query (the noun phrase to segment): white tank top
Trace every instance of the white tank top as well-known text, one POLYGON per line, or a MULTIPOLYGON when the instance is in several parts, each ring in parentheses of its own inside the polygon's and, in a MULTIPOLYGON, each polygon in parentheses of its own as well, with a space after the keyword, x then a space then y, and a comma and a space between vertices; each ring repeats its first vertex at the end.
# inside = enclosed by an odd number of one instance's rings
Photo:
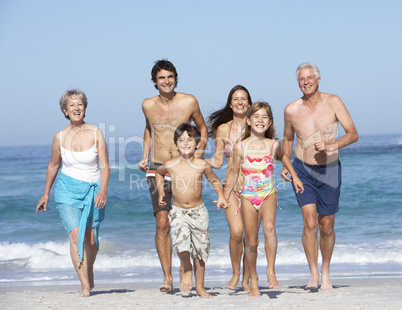
POLYGON ((96 141, 96 135, 97 127, 95 130, 95 142, 93 146, 88 150, 80 152, 73 151, 65 149, 62 145, 62 133, 60 130, 60 148, 62 160, 62 167, 61 172, 72 178, 88 182, 97 182, 100 177, 100 172, 98 166, 98 157, 96 141))

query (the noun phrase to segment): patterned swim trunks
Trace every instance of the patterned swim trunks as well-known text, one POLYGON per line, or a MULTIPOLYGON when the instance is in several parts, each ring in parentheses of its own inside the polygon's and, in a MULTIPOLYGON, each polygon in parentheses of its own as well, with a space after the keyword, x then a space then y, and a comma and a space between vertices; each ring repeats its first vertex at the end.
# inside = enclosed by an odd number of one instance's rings
POLYGON ((206 263, 208 259, 209 252, 211 247, 209 237, 209 216, 208 211, 203 202, 202 204, 194 208, 183 208, 172 205, 172 207, 169 213, 169 220, 171 228, 171 233, 173 245, 178 254, 186 251, 190 252, 192 259, 197 258, 206 263))

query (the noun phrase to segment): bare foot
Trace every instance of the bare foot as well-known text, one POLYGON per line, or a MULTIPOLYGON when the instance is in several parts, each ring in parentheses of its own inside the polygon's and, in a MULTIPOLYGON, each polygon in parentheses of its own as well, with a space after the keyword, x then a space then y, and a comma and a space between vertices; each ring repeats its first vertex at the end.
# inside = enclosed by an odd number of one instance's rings
POLYGON ((202 298, 213 298, 213 296, 208 293, 205 289, 206 288, 202 287, 200 288, 196 288, 197 295, 201 297, 202 298))
POLYGON ((94 276, 93 272, 90 272, 88 275, 90 287, 90 291, 91 290, 94 288, 94 276))
POLYGON ((230 281, 226 286, 228 289, 232 290, 236 290, 238 281, 239 281, 240 277, 236 275, 233 275, 231 280, 230 281))
POLYGON ((325 271, 322 271, 321 279, 322 278, 321 290, 332 290, 333 288, 331 283, 330 278, 329 272, 325 271))
POLYGON ((253 281, 255 280, 250 279, 250 286, 249 297, 260 297, 261 295, 258 286, 258 277, 257 280, 253 281))
POLYGON ((242 285, 243 291, 248 292, 250 291, 249 279, 245 280, 243 278, 242 285))
POLYGON ((159 288, 160 292, 162 292, 169 293, 173 291, 173 283, 171 282, 164 282, 159 288))
POLYGON ((318 288, 319 275, 311 275, 310 281, 309 282, 305 288, 307 290, 319 289, 318 288))
POLYGON ((190 292, 190 291, 192 288, 192 270, 190 270, 183 272, 183 274, 182 274, 179 288, 181 292, 190 292))
POLYGON ((180 280, 181 283, 182 281, 182 279, 184 271, 184 268, 181 264, 180 267, 178 269, 180 280))
POLYGON ((82 290, 79 295, 79 297, 89 297, 90 295, 90 290, 88 289, 82 289, 82 290))
POLYGON ((275 273, 267 273, 268 281, 268 286, 270 289, 273 288, 281 288, 281 285, 279 284, 275 275, 275 273))

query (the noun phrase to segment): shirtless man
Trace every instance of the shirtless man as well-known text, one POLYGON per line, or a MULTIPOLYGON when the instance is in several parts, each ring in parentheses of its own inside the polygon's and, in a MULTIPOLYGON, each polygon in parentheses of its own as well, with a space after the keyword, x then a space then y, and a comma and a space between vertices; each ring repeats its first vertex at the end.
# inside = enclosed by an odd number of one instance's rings
POLYGON ((142 108, 146 121, 146 127, 144 133, 144 137, 143 156, 141 161, 138 165, 141 170, 145 172, 148 170, 147 179, 151 195, 154 215, 156 218, 156 228, 155 243, 164 275, 164 284, 159 288, 161 292, 173 292, 173 280, 171 271, 172 247, 169 232, 170 225, 169 224, 168 215, 171 205, 171 183, 168 174, 165 178, 165 207, 158 206, 158 193, 155 181, 155 171, 164 161, 180 156, 176 148, 175 148, 173 136, 176 128, 183 123, 189 123, 193 120, 201 132, 201 139, 199 147, 194 157, 202 158, 207 142, 208 137, 207 128, 196 98, 192 95, 175 92, 175 87, 177 86, 178 76, 176 69, 172 63, 166 60, 161 60, 156 62, 151 72, 152 80, 156 89, 159 91, 159 95, 144 100, 142 104, 142 108), (149 164, 149 155, 152 148, 151 163, 149 164))
MULTIPOLYGON (((334 228, 335 214, 339 209, 339 199, 341 180, 341 165, 338 158, 338 150, 351 144, 358 140, 358 134, 352 119, 340 98, 335 95, 320 92, 318 88, 320 83, 320 74, 318 69, 313 63, 303 63, 296 69, 296 75, 299 87, 303 94, 301 98, 286 106, 284 114, 284 126, 283 151, 290 157, 292 153, 293 141, 296 133, 297 143, 295 150, 295 158, 293 162, 294 169, 304 185, 304 193, 296 193, 296 197, 302 212, 304 224, 302 240, 310 271, 310 280, 305 289, 318 289, 320 276, 317 265, 318 257, 318 227, 320 231, 320 248, 322 257, 321 278, 321 289, 326 290, 332 289, 330 278, 330 262, 335 242, 335 233, 334 228), (337 139, 337 132, 339 122, 345 131, 345 135, 337 139)), ((291 181, 288 171, 284 167, 280 176, 286 181, 291 181)))

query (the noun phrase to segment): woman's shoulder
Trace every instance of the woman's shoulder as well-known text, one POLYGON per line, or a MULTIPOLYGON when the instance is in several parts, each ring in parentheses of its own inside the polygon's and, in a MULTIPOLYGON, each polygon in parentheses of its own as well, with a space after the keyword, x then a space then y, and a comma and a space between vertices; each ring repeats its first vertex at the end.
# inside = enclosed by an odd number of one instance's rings
POLYGON ((231 121, 230 121, 226 123, 224 123, 218 126, 217 131, 217 136, 227 136, 229 132, 229 129, 233 121, 232 119, 231 121))
POLYGON ((85 128, 88 130, 94 131, 96 130, 100 130, 97 126, 86 123, 85 124, 85 128))
POLYGON ((68 126, 63 129, 62 129, 56 133, 56 136, 59 136, 61 134, 63 136, 64 136, 71 130, 71 126, 70 125, 68 126))
POLYGON ((64 130, 57 131, 54 136, 53 140, 53 144, 55 141, 60 141, 62 132, 66 129, 62 129, 64 130))
POLYGON ((244 139, 246 140, 241 140, 239 139, 234 145, 234 150, 238 150, 236 151, 240 152, 244 151, 244 146, 247 142, 248 138, 244 139))

